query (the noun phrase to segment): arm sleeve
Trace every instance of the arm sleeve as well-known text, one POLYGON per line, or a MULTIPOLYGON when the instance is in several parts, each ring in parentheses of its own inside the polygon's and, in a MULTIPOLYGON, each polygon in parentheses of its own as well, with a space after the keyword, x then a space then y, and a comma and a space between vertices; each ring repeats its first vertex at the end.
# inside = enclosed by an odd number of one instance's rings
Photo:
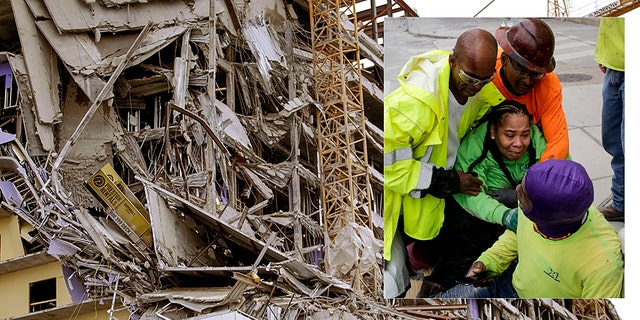
POLYGON ((512 231, 506 230, 494 244, 493 246, 481 254, 477 260, 483 262, 488 270, 501 273, 508 268, 510 264, 517 256, 517 239, 516 234, 512 231))
MULTIPOLYGON (((472 215, 485 221, 498 224, 502 224, 502 217, 505 211, 509 209, 498 201, 487 194, 489 177, 487 177, 487 172, 483 166, 483 161, 475 167, 474 171, 479 179, 483 181, 482 187, 482 192, 475 196, 459 193, 453 195, 454 198, 462 208, 472 215)), ((484 138, 486 125, 478 128, 483 130, 474 131, 470 132, 463 140, 457 154, 455 169, 467 172, 472 162, 476 160, 482 152, 482 147, 484 138)))
MULTIPOLYGON (((483 191, 476 196, 458 193, 459 194, 453 194, 454 199, 469 213, 474 216, 485 221, 497 224, 502 224, 502 219, 504 212, 510 209, 492 197, 485 193, 483 184, 483 191)), ((480 176, 479 178, 484 181, 480 176)))
POLYGON ((566 159, 569 154, 569 138, 566 119, 562 106, 562 96, 560 84, 555 74, 550 74, 547 76, 552 76, 556 78, 557 84, 551 86, 547 89, 548 94, 545 105, 539 106, 540 109, 533 113, 538 115, 540 119, 534 119, 535 122, 540 124, 545 139, 547 143, 545 150, 542 155, 540 161, 544 161, 550 159, 566 159))
POLYGON ((436 124, 431 114, 417 107, 421 102, 407 95, 399 97, 392 95, 390 101, 385 98, 385 104, 392 105, 385 110, 384 127, 384 166, 385 186, 392 191, 402 195, 416 195, 424 194, 431 184, 434 165, 424 160, 413 158, 417 154, 422 154, 422 158, 428 160, 433 144, 441 142, 433 139, 429 132, 433 131, 436 124), (416 123, 414 119, 420 119, 420 124, 416 123), (421 112, 418 115, 416 109, 421 112))

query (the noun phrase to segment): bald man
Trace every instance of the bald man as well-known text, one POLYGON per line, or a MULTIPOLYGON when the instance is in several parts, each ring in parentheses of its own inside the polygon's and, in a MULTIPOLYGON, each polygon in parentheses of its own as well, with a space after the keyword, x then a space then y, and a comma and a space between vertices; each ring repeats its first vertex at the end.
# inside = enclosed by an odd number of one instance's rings
MULTIPOLYGON (((452 52, 441 50, 435 50, 410 58, 397 77, 400 87, 385 98, 384 139, 385 161, 384 165, 385 189, 384 218, 385 298, 402 297, 410 285, 406 260, 407 254, 402 237, 403 233, 411 240, 430 240, 437 236, 444 220, 444 198, 455 193, 478 195, 482 181, 466 173, 453 169, 460 140, 474 123, 493 105, 499 104, 504 98, 491 82, 495 77, 495 67, 497 52, 497 42, 492 34, 482 29, 471 29, 460 35, 452 52)), ((412 269, 416 270, 421 267, 415 264, 412 269)))

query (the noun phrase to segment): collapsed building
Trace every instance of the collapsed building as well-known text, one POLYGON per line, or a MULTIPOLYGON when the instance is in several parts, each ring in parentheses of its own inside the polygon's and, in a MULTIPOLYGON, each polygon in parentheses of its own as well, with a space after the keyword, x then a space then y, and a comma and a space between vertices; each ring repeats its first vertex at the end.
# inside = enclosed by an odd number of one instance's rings
MULTIPOLYGON (((74 301, 113 298, 113 308, 124 305, 135 316, 153 317, 146 310, 181 318, 235 305, 234 309, 260 319, 272 314, 294 318, 327 312, 322 299, 350 299, 343 307, 378 318, 383 314, 376 305, 358 298, 356 288, 382 289, 348 280, 366 278, 363 283, 380 283, 381 209, 382 101, 380 74, 347 74, 346 86, 357 83, 376 121, 368 121, 363 114, 350 114, 365 130, 349 133, 350 137, 369 140, 367 150, 348 151, 347 159, 363 152, 369 200, 363 213, 377 221, 374 228, 351 222, 340 222, 345 231, 328 236, 322 204, 321 185, 331 179, 319 171, 318 124, 333 116, 324 108, 314 86, 314 69, 308 7, 304 4, 267 1, 66 1, 10 1, 22 50, 3 53, 2 64, 9 67, 2 139, 3 208, 6 215, 15 214, 30 229, 28 253, 43 250, 62 262, 65 279, 74 301), (157 305, 171 306, 159 312, 157 305)), ((382 50, 372 41, 366 52, 373 62, 369 70, 381 70, 382 50)), ((333 144, 328 147, 341 153, 341 146, 333 144)))
MULTIPOLYGON (((20 45, 0 54, 0 70, 5 80, 0 139, 0 219, 7 218, 20 232, 24 254, 36 263, 61 262, 63 279, 74 303, 70 308, 44 308, 31 317, 70 317, 81 304, 90 310, 101 309, 113 319, 124 310, 130 319, 211 319, 230 314, 239 319, 370 319, 431 318, 465 319, 473 314, 493 319, 495 308, 506 309, 504 319, 527 319, 523 310, 561 310, 563 305, 552 300, 528 303, 498 299, 480 306, 465 300, 384 301, 381 297, 382 177, 382 112, 383 50, 377 40, 379 16, 395 10, 372 7, 368 26, 357 25, 347 3, 292 1, 148 0, 10 0, 20 45), (334 107, 351 106, 335 113, 334 107), (374 32, 371 38, 361 30, 374 32)), ((0 264, 4 273, 32 265, 24 260, 0 264)), ((550 319, 573 319, 566 312, 556 311, 550 319)), ((409 11, 401 0, 393 3, 409 11)))

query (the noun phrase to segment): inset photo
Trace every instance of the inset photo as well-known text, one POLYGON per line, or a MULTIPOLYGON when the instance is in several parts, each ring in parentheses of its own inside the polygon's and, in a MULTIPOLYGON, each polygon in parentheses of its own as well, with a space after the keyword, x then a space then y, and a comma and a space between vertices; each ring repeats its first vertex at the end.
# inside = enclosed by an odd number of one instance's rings
POLYGON ((624 18, 403 18, 385 18, 384 183, 384 298, 624 298, 624 18))

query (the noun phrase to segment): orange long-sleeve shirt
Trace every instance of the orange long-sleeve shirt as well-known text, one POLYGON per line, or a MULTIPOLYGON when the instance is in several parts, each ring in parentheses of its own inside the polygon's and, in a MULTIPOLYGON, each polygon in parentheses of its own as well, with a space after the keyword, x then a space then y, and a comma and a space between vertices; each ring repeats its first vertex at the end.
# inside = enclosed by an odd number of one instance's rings
POLYGON ((529 112, 533 117, 533 122, 541 127, 544 137, 547 142, 547 146, 540 160, 543 161, 550 159, 566 159, 569 154, 569 138, 566 118, 562 106, 562 88, 557 75, 553 72, 545 74, 543 78, 537 83, 529 93, 521 96, 517 96, 508 91, 504 84, 499 70, 502 66, 500 55, 502 50, 499 50, 496 66, 496 71, 497 75, 493 82, 503 96, 507 99, 514 100, 526 105, 529 112))

